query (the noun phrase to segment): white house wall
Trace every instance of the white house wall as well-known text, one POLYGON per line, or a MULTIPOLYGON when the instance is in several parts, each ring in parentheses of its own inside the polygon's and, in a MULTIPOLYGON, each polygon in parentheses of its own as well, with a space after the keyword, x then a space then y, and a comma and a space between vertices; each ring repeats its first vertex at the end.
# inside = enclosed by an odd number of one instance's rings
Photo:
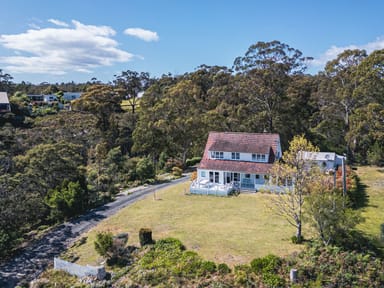
POLYGON ((210 159, 214 160, 219 159, 217 160, 222 160, 241 161, 253 162, 262 163, 268 163, 269 158, 269 154, 259 154, 261 155, 265 155, 265 159, 263 160, 259 159, 261 160, 254 161, 252 158, 252 153, 239 153, 240 159, 232 159, 232 152, 223 152, 223 157, 224 158, 216 158, 212 157, 212 153, 215 152, 221 152, 223 151, 210 151, 210 159))

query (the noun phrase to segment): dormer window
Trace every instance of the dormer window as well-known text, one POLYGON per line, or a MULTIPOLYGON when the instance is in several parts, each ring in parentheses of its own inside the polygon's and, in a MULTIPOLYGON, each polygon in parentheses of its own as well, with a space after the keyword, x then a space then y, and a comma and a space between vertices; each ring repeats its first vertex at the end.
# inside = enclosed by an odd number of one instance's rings
POLYGON ((252 161, 257 162, 265 162, 266 160, 266 154, 252 154, 252 161))
POLYGON ((216 151, 212 151, 211 154, 211 158, 216 159, 224 159, 224 153, 222 152, 216 151))
POLYGON ((232 156, 231 159, 234 160, 240 160, 240 153, 236 152, 232 152, 232 156))

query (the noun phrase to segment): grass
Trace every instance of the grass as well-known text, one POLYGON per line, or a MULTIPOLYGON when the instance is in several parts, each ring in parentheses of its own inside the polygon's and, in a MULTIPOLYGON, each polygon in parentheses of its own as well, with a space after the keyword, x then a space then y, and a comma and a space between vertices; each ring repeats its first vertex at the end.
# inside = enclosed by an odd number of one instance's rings
MULTIPOLYGON (((358 167, 357 171, 356 171, 361 181, 366 187, 366 192, 369 198, 367 207, 362 208, 362 215, 366 220, 362 223, 357 228, 374 239, 376 239, 380 244, 380 225, 384 223, 384 168, 382 168, 371 166, 366 166, 362 167, 358 167)), ((382 242, 380 246, 384 246, 382 242)))
POLYGON ((211 196, 189 195, 183 193, 189 189, 189 183, 182 183, 167 189, 156 191, 156 198, 152 195, 122 210, 113 216, 105 220, 89 232, 86 243, 75 248, 70 251, 80 257, 78 262, 82 264, 97 264, 100 259, 94 249, 93 243, 97 232, 102 231, 109 231, 114 234, 129 232, 129 244, 139 246, 138 231, 142 228, 152 228, 154 240, 169 237, 179 238, 187 248, 196 252, 204 258, 219 263, 224 262, 231 266, 238 264, 249 263, 252 259, 272 253, 280 256, 284 256, 301 249, 302 246, 292 244, 290 238, 296 231, 284 219, 274 214, 268 207, 270 203, 270 198, 275 196, 268 194, 242 194, 237 197, 225 198, 211 196))

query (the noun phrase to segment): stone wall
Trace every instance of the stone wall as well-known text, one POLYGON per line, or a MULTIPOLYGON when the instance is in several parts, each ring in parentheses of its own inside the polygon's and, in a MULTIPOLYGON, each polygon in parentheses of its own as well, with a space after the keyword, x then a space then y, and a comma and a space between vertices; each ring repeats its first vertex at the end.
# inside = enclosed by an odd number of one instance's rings
POLYGON ((103 280, 105 278, 106 274, 105 268, 102 266, 94 267, 96 266, 90 266, 88 265, 84 266, 73 263, 68 262, 59 258, 54 258, 54 269, 57 270, 62 270, 67 272, 70 274, 81 278, 82 277, 91 276, 95 277, 99 280, 103 280))

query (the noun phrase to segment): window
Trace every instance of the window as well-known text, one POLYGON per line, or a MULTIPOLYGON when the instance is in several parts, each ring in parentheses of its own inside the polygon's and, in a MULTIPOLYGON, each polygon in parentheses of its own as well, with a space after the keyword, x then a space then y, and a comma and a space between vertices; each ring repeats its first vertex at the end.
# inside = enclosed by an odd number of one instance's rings
POLYGON ((239 160, 240 158, 240 153, 236 152, 232 152, 232 160, 239 160))
POLYGON ((250 178, 250 174, 245 174, 245 178, 249 178, 248 179, 250 178))
POLYGON ((237 182, 240 181, 240 173, 233 173, 233 181, 237 182))
POLYGON ((264 154, 261 155, 261 160, 264 161, 265 161, 266 157, 266 155, 264 154))
POLYGON ((255 175, 256 179, 259 179, 261 177, 259 176, 261 175, 257 174, 255 175))
POLYGON ((201 177, 205 178, 206 176, 206 171, 201 171, 201 177))
POLYGON ((219 183, 219 172, 215 172, 215 183, 219 183))
POLYGON ((259 154, 257 154, 257 161, 260 161, 261 157, 261 155, 259 154))
POLYGON ((252 161, 256 161, 256 154, 252 154, 252 161))
POLYGON ((209 173, 209 178, 210 182, 217 183, 219 183, 219 172, 215 172, 211 171, 209 173))
POLYGON ((224 153, 222 152, 216 151, 212 151, 211 154, 211 158, 216 159, 223 159, 224 157, 224 153))

